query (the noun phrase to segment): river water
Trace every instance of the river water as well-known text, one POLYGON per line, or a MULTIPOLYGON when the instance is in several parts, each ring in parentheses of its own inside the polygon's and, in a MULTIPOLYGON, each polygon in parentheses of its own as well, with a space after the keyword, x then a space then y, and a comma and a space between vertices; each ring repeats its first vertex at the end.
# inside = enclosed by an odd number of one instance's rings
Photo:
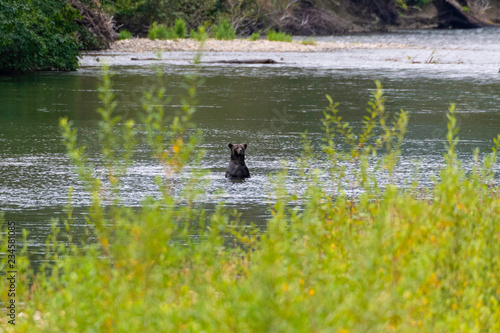
MULTIPOLYGON (((478 146, 483 154, 491 150, 492 140, 500 131, 500 31, 493 29, 476 30, 414 31, 379 34, 322 37, 317 40, 362 43, 398 43, 414 45, 407 49, 348 49, 325 53, 205 53, 203 60, 270 58, 284 62, 276 65, 246 65, 204 64, 199 71, 205 82, 198 90, 199 106, 194 120, 203 132, 205 155, 201 167, 208 171, 209 184, 204 202, 208 205, 221 201, 240 210, 245 221, 263 225, 270 214, 269 177, 280 170, 284 160, 293 169, 300 150, 301 133, 307 130, 315 148, 319 150, 321 135, 320 119, 327 104, 325 93, 340 103, 341 115, 358 127, 377 78, 384 86, 388 110, 395 112, 402 108, 410 113, 410 120, 401 163, 396 174, 402 181, 412 175, 424 185, 430 185, 442 164, 446 131, 446 112, 450 103, 456 103, 460 133, 459 152, 466 168, 470 167, 472 151, 478 146), (249 144, 246 155, 252 178, 242 183, 230 182, 223 177, 229 158, 228 142, 249 144)), ((141 110, 140 100, 141 92, 155 82, 156 67, 160 67, 168 78, 167 89, 173 100, 167 110, 178 108, 184 75, 194 71, 193 52, 163 53, 161 61, 130 61, 131 56, 151 57, 155 54, 107 53, 90 53, 81 58, 81 68, 75 73, 42 73, 0 78, 0 209, 5 218, 30 232, 30 250, 35 256, 43 254, 51 219, 63 216, 69 186, 75 186, 73 203, 79 217, 76 228, 85 223, 84 215, 89 199, 78 183, 61 142, 58 126, 59 117, 67 117, 74 122, 91 153, 94 151, 98 117, 95 111, 100 104, 96 92, 102 62, 109 63, 114 74, 114 88, 120 114, 136 118, 141 110)), ((123 192, 123 202, 130 206, 138 206, 146 195, 157 195, 154 177, 163 171, 150 159, 139 154, 127 177, 127 185, 123 192)))

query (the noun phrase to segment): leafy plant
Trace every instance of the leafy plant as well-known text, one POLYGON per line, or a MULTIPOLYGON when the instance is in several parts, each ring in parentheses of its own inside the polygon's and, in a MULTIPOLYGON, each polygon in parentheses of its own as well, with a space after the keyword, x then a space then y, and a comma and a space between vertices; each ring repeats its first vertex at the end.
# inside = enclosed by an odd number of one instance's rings
POLYGON ((177 38, 186 38, 187 34, 187 30, 186 23, 183 19, 176 19, 175 22, 173 30, 177 38))
POLYGON ((260 33, 256 32, 257 33, 252 33, 250 37, 249 36, 248 40, 253 41, 255 41, 259 39, 260 37, 260 33))
POLYGON ((313 41, 312 37, 309 37, 309 39, 305 40, 302 41, 302 44, 305 45, 311 45, 313 46, 317 44, 313 41))
POLYGON ((230 22, 226 19, 225 19, 218 25, 214 25, 212 28, 212 33, 215 39, 222 40, 232 40, 234 39, 236 35, 234 30, 230 22))
POLYGON ((124 29, 119 32, 119 40, 129 39, 132 38, 132 35, 128 30, 124 29))
POLYGON ((292 40, 292 35, 281 32, 273 31, 274 30, 269 30, 267 33, 267 39, 270 41, 274 41, 291 42, 292 40))
MULTIPOLYGON (((30 267, 26 247, 18 254, 17 299, 24 312, 16 321, 16 332, 82 332, 86 331, 161 332, 194 331, 221 332, 310 331, 361 332, 419 332, 437 329, 446 332, 478 331, 495 332, 500 331, 500 308, 499 299, 500 272, 498 268, 500 195, 495 167, 500 147, 500 135, 493 140, 492 151, 481 159, 475 152, 476 167, 468 173, 464 171, 456 153, 459 133, 454 105, 449 106, 445 153, 445 166, 423 199, 415 188, 399 187, 390 176, 385 184, 377 183, 377 176, 391 173, 397 165, 408 121, 407 113, 402 110, 392 115, 386 108, 382 85, 377 82, 359 130, 343 119, 338 104, 329 96, 323 120, 324 135, 321 153, 315 153, 311 139, 304 133, 302 137, 303 146, 297 157, 297 168, 286 168, 271 178, 273 203, 266 229, 259 230, 240 222, 237 213, 227 213, 221 204, 208 214, 196 200, 204 194, 200 134, 191 123, 196 104, 196 88, 202 83, 196 74, 187 76, 181 106, 177 113, 165 112, 170 100, 159 71, 157 85, 144 93, 142 114, 138 123, 117 116, 111 77, 105 68, 99 91, 101 101, 98 143, 104 168, 97 173, 84 147, 78 143, 77 130, 66 117, 60 121, 62 135, 69 157, 93 201, 86 218, 92 241, 78 246, 71 242, 72 207, 69 202, 63 230, 54 224, 47 242, 46 257, 40 271, 34 272, 30 267), (145 200, 143 206, 132 209, 120 204, 120 186, 139 141, 141 152, 146 149, 164 171, 156 180, 160 194, 145 200), (291 193, 289 175, 296 171, 307 186, 303 194, 291 193), (348 193, 354 186, 361 190, 348 193), (325 182, 337 185, 333 190, 325 182)), ((0 232, 0 252, 7 253, 8 238, 0 232)), ((0 278, 0 289, 7 291, 9 280, 0 278)), ((7 305, 7 293, 0 293, 0 301, 7 305)), ((7 256, 3 256, 0 266, 5 272, 7 256)), ((24 245, 30 239, 24 232, 24 245)))
POLYGON ((173 29, 161 24, 159 25, 155 22, 154 22, 148 32, 148 38, 152 40, 159 39, 165 40, 168 39, 177 39, 177 35, 175 33, 173 29))
POLYGON ((193 28, 190 33, 190 37, 199 41, 202 41, 208 38, 208 34, 203 26, 199 26, 201 27, 198 27, 198 31, 195 31, 193 28))
POLYGON ((75 70, 78 66, 79 49, 80 45, 76 35, 78 28, 74 21, 78 13, 63 1, 51 0, 44 2, 37 0, 25 2, 10 0, 0 2, 0 72, 7 71, 64 70, 75 70))

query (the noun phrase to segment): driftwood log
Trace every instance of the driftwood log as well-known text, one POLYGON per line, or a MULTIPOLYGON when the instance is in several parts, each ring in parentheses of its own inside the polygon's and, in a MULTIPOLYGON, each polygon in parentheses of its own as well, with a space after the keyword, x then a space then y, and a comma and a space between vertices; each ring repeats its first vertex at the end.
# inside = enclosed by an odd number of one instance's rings
POLYGON ((244 60, 240 60, 234 59, 236 60, 226 60, 206 61, 202 61, 202 63, 220 63, 239 64, 276 64, 281 63, 283 62, 278 62, 272 59, 256 59, 244 60))
POLYGON ((154 57, 148 58, 136 58, 134 57, 130 59, 133 61, 157 61, 162 59, 159 58, 152 58, 154 57))
MULTIPOLYGON (((235 59, 233 60, 224 60, 206 61, 202 61, 199 63, 219 63, 238 64, 277 64, 282 63, 284 62, 279 62, 272 59, 260 59, 240 60, 235 59)), ((152 58, 140 58, 132 57, 131 60, 134 61, 154 61, 163 60, 159 58, 150 57, 152 58)))

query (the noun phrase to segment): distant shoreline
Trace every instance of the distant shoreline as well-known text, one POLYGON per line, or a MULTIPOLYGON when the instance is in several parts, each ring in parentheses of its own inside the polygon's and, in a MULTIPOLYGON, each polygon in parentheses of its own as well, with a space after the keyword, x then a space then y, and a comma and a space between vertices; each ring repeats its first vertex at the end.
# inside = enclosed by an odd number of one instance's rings
MULTIPOLYGON (((255 41, 250 41, 246 39, 222 40, 209 39, 205 41, 203 51, 208 52, 325 52, 343 49, 426 49, 427 47, 419 45, 388 43, 360 43, 330 42, 318 41, 311 45, 305 45, 300 41, 284 42, 270 41, 262 39, 255 41)), ((199 47, 199 41, 192 39, 164 40, 152 40, 145 38, 133 38, 117 41, 111 44, 107 52, 132 52, 136 53, 161 51, 165 52, 174 51, 196 51, 199 47)))

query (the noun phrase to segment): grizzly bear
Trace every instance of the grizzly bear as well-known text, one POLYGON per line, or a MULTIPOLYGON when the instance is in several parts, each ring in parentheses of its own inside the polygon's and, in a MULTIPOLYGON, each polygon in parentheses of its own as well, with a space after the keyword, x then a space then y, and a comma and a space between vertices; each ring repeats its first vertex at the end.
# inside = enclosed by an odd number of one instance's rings
POLYGON ((246 143, 242 144, 234 144, 229 143, 228 146, 231 150, 231 158, 228 166, 226 170, 225 177, 228 178, 240 178, 238 179, 246 178, 250 178, 250 174, 248 169, 245 163, 245 157, 244 153, 248 145, 246 143))

